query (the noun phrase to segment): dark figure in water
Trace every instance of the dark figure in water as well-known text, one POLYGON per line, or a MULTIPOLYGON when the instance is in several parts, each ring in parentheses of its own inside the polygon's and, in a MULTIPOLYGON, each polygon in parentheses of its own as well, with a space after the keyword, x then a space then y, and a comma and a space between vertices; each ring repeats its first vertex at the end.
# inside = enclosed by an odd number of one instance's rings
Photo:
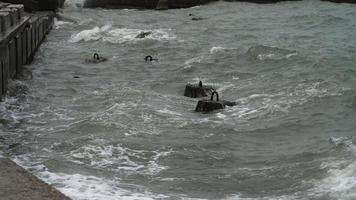
POLYGON ((153 57, 149 55, 150 56, 146 56, 145 59, 146 63, 148 61, 152 62, 153 61, 158 61, 158 59, 157 58, 153 58, 153 57))
POLYGON ((190 19, 193 21, 205 20, 204 19, 203 17, 199 17, 195 15, 190 13, 189 16, 193 18, 190 19))
POLYGON ((107 58, 101 57, 100 57, 98 53, 94 53, 93 58, 92 59, 88 59, 87 62, 92 63, 98 63, 107 61, 107 58))

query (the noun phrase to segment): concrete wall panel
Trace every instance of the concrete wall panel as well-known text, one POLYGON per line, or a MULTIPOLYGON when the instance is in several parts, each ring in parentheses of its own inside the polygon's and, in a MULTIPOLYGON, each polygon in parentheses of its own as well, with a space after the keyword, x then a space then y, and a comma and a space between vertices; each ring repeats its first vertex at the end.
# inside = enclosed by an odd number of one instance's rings
POLYGON ((14 39, 10 41, 8 45, 9 53, 9 77, 10 79, 14 78, 14 77, 16 74, 16 61, 17 57, 16 52, 16 43, 15 39, 14 39))
POLYGON ((22 68, 23 61, 22 60, 22 38, 21 34, 20 34, 16 36, 16 57, 17 55, 16 62, 16 73, 17 73, 21 72, 22 68))

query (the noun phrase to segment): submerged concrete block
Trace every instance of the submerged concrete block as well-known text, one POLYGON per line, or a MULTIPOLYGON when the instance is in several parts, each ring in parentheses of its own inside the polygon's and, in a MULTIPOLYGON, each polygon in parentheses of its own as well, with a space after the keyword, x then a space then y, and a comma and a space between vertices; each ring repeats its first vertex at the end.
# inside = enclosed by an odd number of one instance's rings
POLYGON ((16 51, 16 43, 14 39, 12 40, 8 43, 9 55, 9 77, 10 79, 14 78, 14 77, 16 74, 16 62, 17 58, 16 51))
POLYGON ((219 96, 219 95, 215 90, 212 94, 210 99, 200 100, 197 105, 195 111, 198 112, 209 112, 220 109, 224 109, 227 106, 234 106, 238 104, 235 102, 226 101, 224 100, 220 101, 219 96), (214 96, 216 95, 216 100, 214 100, 214 96))
POLYGON ((11 26, 11 16, 9 12, 4 12, 0 11, 0 20, 1 32, 6 32, 11 26))
POLYGON ((196 107, 195 111, 198 112, 209 112, 220 109, 224 109, 225 107, 222 103, 222 102, 207 100, 199 100, 199 101, 196 107))
POLYGON ((207 86, 203 85, 201 81, 200 80, 199 84, 187 84, 185 89, 184 96, 194 98, 206 97, 212 94, 212 93, 215 89, 211 86, 207 86))
POLYGON ((214 110, 220 109, 224 109, 225 107, 225 105, 221 102, 219 100, 219 94, 215 91, 214 91, 211 96, 210 100, 200 100, 197 105, 195 111, 198 112, 210 112, 214 110), (216 95, 216 100, 214 100, 214 95, 216 95))

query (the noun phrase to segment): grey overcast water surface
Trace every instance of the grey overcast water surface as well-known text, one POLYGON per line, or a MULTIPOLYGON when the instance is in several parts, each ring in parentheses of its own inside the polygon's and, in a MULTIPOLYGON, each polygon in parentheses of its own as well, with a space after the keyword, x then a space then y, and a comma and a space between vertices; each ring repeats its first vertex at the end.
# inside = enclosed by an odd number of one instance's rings
POLYGON ((54 28, 36 54, 34 63, 26 67, 32 71, 33 78, 15 81, 18 95, 7 97, 6 101, 0 104, 0 150, 44 180, 50 183, 74 200, 160 199, 281 199, 356 200, 356 5, 327 3, 315 0, 272 4, 233 3, 221 2, 192 8, 163 11, 84 9, 73 6, 71 0, 61 14, 78 22, 72 23, 57 20, 54 28), (208 114, 194 113, 197 100, 183 97, 185 84, 199 81, 216 86, 222 99, 239 102, 238 106, 231 107, 208 114), (89 64, 85 62, 95 51, 109 60, 99 64, 89 64), (134 38, 142 31, 153 31, 146 39, 134 38), (148 63, 143 60, 146 55, 157 57, 160 61, 148 63), (192 22, 190 13, 205 19, 192 22))

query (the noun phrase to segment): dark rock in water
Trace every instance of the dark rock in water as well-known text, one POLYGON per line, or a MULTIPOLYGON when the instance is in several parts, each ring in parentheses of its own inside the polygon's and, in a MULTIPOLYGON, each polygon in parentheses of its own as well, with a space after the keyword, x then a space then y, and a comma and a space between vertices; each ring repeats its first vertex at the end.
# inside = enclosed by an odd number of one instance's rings
POLYGON ((74 78, 79 78, 81 77, 76 75, 74 76, 72 77, 74 78))
POLYGON ((153 32, 147 31, 149 32, 144 32, 144 31, 140 33, 134 38, 138 38, 142 39, 146 37, 152 33, 153 32))
POLYGON ((185 92, 184 91, 184 96, 194 98, 206 97, 210 95, 214 90, 215 89, 211 86, 203 86, 202 82, 200 80, 199 84, 190 84, 186 85, 185 92))
POLYGON ((9 145, 9 147, 7 148, 11 149, 15 148, 21 145, 20 143, 16 143, 9 145))
POLYGON ((195 21, 204 20, 206 18, 198 17, 193 17, 192 20, 195 21))
POLYGON ((90 59, 88 59, 85 61, 89 63, 93 63, 95 64, 107 61, 107 58, 102 57, 98 56, 100 55, 96 53, 92 56, 94 57, 90 59))
POLYGON ((227 106, 235 106, 236 104, 236 102, 225 101, 225 100, 220 101, 219 99, 219 95, 215 90, 211 95, 211 96, 210 100, 206 100, 208 99, 198 101, 198 103, 195 110, 197 112, 209 112, 220 109, 224 109, 226 105, 227 106), (214 100, 214 95, 216 95, 216 100, 214 100))

